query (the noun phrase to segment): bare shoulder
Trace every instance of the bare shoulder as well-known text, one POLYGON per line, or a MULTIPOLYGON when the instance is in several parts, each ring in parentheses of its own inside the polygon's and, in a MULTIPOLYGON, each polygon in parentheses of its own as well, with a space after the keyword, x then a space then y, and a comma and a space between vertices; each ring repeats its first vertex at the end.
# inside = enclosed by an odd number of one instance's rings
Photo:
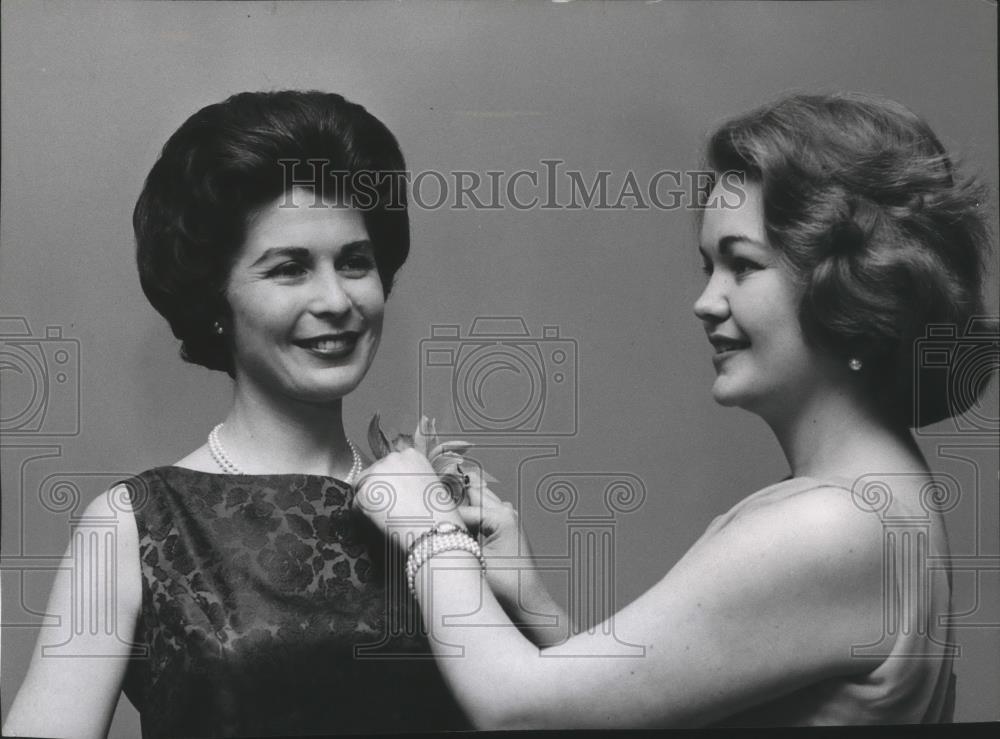
POLYGON ((879 603, 882 565, 883 529, 878 515, 858 507, 848 490, 833 486, 818 486, 781 498, 765 501, 741 511, 718 530, 702 538, 668 575, 666 579, 691 586, 707 577, 719 585, 720 600, 732 602, 748 596, 753 600, 763 593, 782 594, 801 603, 808 594, 816 607, 849 604, 858 605, 879 603))
POLYGON ((749 514, 769 515, 783 519, 789 516, 802 525, 828 529, 833 536, 849 532, 858 526, 875 529, 879 528, 879 517, 873 513, 871 508, 864 505, 859 501, 853 491, 839 486, 819 483, 814 486, 800 491, 776 501, 767 506, 762 506, 749 514))
POLYGON ((113 562, 116 619, 122 623, 132 623, 141 608, 142 588, 139 537, 134 505, 143 505, 142 492, 121 482, 96 496, 75 521, 65 556, 73 571, 81 574, 102 571, 113 562))
POLYGON ((779 556, 793 556, 815 568, 814 573, 833 568, 840 570, 849 561, 877 573, 880 559, 883 529, 878 514, 858 504, 851 491, 832 485, 819 485, 776 500, 757 506, 739 515, 719 533, 721 539, 740 547, 762 548, 779 556))
POLYGON ((204 444, 173 464, 174 466, 202 472, 217 472, 219 468, 217 464, 210 454, 207 444, 204 444))
POLYGON ((113 537, 100 547, 81 547, 78 552, 72 553, 73 541, 66 556, 101 556, 114 559, 117 565, 117 597, 127 609, 138 609, 141 597, 141 576, 139 558, 139 538, 134 506, 143 502, 135 499, 135 490, 121 482, 94 498, 83 511, 75 526, 74 536, 85 535, 91 531, 99 530, 103 533, 113 531, 113 537))

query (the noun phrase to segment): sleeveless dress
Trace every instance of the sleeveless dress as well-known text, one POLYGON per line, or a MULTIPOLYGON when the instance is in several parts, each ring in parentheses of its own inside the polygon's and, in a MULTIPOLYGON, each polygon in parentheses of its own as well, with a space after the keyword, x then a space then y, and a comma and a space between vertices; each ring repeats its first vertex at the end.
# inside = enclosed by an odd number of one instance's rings
POLYGON ((383 536, 351 508, 352 487, 334 478, 309 475, 240 475, 207 473, 173 466, 152 469, 126 481, 138 529, 143 601, 135 639, 147 655, 131 661, 123 690, 140 713, 143 737, 295 736, 343 733, 434 731, 471 728, 436 667, 412 597, 408 595, 399 554, 386 555, 383 536))
POLYGON ((939 617, 950 612, 950 572, 947 568, 948 546, 943 524, 931 497, 894 494, 889 485, 846 480, 825 481, 802 477, 788 479, 750 495, 724 514, 714 519, 695 547, 747 512, 820 488, 842 488, 865 515, 879 516, 883 529, 883 578, 889 585, 884 610, 883 637, 875 643, 855 645, 853 654, 861 665, 870 664, 872 669, 859 675, 829 679, 725 719, 720 726, 758 726, 949 723, 953 720, 955 682, 952 670, 955 650, 950 629, 939 625, 939 617))

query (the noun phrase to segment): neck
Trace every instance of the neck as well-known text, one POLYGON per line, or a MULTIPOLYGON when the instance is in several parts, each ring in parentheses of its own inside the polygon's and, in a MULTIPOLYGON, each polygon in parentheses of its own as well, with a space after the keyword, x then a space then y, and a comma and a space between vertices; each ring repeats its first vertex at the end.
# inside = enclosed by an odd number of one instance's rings
POLYGON ((315 474, 344 478, 352 466, 352 453, 343 428, 341 399, 321 405, 273 397, 256 391, 255 387, 236 379, 232 409, 226 417, 220 438, 230 459, 243 471, 250 474, 287 473, 315 474))
POLYGON ((859 393, 830 388, 798 402, 788 402, 782 411, 763 417, 777 437, 794 477, 808 476, 823 479, 855 479, 867 474, 922 469, 926 468, 923 458, 907 429, 897 427, 859 393))

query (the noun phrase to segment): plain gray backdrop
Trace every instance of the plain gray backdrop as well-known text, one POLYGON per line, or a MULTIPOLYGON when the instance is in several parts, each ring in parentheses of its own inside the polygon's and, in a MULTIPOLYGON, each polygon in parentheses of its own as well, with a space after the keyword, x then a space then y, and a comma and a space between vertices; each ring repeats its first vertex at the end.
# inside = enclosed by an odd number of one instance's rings
MULTIPOLYGON (((631 171, 642 184, 659 170, 696 170, 707 132, 722 120, 791 90, 857 90, 894 97, 925 117, 952 150, 993 188, 987 204, 996 225, 997 113, 996 3, 978 1, 831 3, 253 3, 5 2, 3 6, 1 316, 26 320, 42 387, 23 372, 4 372, 3 507, 3 708, 15 697, 44 611, 54 560, 67 544, 70 518, 103 488, 126 474, 175 461, 199 445, 229 407, 229 378, 182 362, 169 328, 145 301, 136 278, 131 212, 143 181, 165 139, 195 110, 241 90, 311 88, 338 92, 372 110, 396 134, 412 171, 545 171, 541 160, 558 159, 587 178, 608 170, 613 197, 631 171)), ((576 431, 555 437, 520 432, 502 438, 511 448, 482 451, 500 493, 519 502, 537 553, 557 559, 565 556, 568 512, 543 511, 533 496, 541 479, 554 473, 576 481, 580 510, 598 507, 608 480, 629 479, 645 494, 614 518, 614 600, 624 605, 661 577, 711 521, 743 496, 786 475, 786 466, 767 428, 752 415, 712 404, 710 348, 690 308, 702 285, 692 212, 682 209, 459 209, 412 209, 412 251, 389 301, 382 348, 364 385, 345 402, 348 433, 362 442, 370 413, 380 409, 388 424, 406 430, 439 396, 419 397, 447 368, 428 369, 423 352, 434 325, 457 324, 465 337, 475 316, 521 316, 547 364, 561 347, 577 369, 556 384, 554 366, 544 366, 544 431, 576 431), (548 443, 551 457, 535 467, 515 464, 548 443)), ((961 497, 948 514, 953 552, 964 555, 967 569, 954 574, 959 721, 1000 719, 1000 592, 997 568, 997 437, 973 422, 940 424, 920 440, 932 463, 959 481, 961 497)), ((111 733, 124 738, 138 734, 137 712, 123 699, 111 733)), ((8 350, 24 323, 4 322, 8 350)), ((996 419, 996 388, 981 407, 996 419)), ((990 287, 990 312, 997 312, 996 285, 990 287)), ((506 374, 512 390, 525 378, 506 374)))

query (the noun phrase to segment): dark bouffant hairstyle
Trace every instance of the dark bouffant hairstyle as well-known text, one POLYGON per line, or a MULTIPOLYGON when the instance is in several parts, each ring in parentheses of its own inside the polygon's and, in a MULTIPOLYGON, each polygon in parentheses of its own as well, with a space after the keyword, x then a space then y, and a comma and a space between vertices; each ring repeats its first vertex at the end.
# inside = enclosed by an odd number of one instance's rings
POLYGON ((373 245, 378 271, 386 296, 409 251, 409 223, 404 181, 405 163, 396 139, 382 123, 362 107, 336 94, 313 91, 244 92, 197 111, 169 138, 147 178, 133 214, 140 282, 149 301, 169 322, 175 336, 182 340, 181 357, 190 362, 233 374, 229 347, 212 330, 213 321, 230 316, 223 293, 231 266, 245 238, 248 221, 254 211, 299 185, 321 193, 333 192, 353 205, 362 204, 364 221, 373 245))
MULTIPOLYGON (((922 119, 895 101, 852 93, 824 95, 794 94, 725 123, 711 137, 707 147, 708 165, 719 176, 729 171, 740 174, 761 186, 766 234, 805 286, 799 316, 807 339, 845 359, 855 356, 863 360, 862 379, 869 383, 872 394, 895 421, 920 427, 969 410, 986 383, 968 392, 952 392, 949 372, 931 371, 919 361, 918 343, 935 324, 948 324, 960 340, 973 318, 983 315, 982 280, 990 244, 983 187, 969 179, 961 179, 937 137, 922 119)), ((976 324, 995 333, 996 323, 976 324)))

